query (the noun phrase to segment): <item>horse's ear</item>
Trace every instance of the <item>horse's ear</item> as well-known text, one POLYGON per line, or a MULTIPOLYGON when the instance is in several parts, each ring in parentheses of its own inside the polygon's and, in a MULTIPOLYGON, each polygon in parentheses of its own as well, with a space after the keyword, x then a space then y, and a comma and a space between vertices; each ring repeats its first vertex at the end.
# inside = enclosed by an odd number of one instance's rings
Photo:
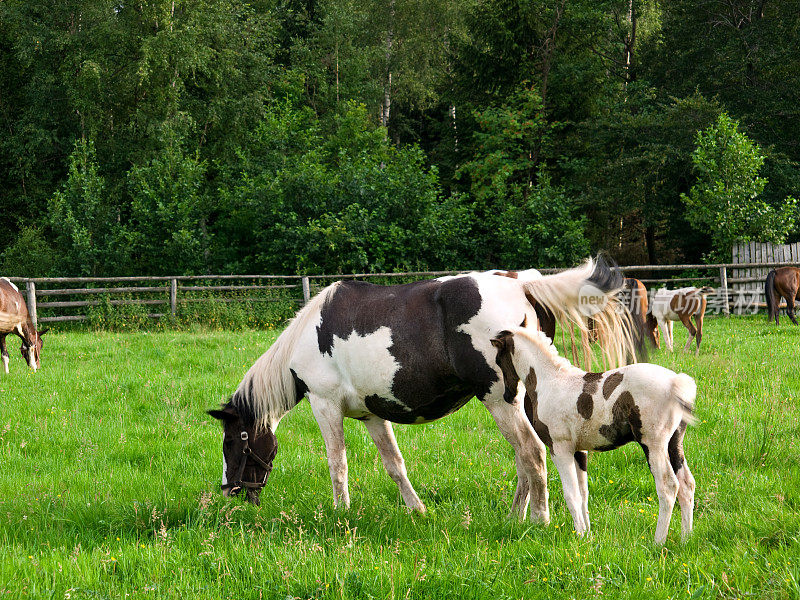
POLYGON ((222 409, 213 409, 206 411, 209 415, 216 419, 224 422, 235 421, 240 417, 233 408, 229 405, 225 405, 222 409))
POLYGON ((499 351, 503 351, 507 349, 512 338, 512 332, 505 330, 507 331, 501 331, 496 337, 491 340, 492 345, 496 347, 499 351))

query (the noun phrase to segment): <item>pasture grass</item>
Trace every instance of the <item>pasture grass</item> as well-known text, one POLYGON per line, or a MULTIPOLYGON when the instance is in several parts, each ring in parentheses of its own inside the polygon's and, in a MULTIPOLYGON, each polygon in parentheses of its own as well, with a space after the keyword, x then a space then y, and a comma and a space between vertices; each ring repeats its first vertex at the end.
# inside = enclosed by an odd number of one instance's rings
MULTIPOLYGON (((221 467, 220 426, 203 413, 225 398, 278 333, 267 331, 64 332, 49 335, 40 373, 30 374, 15 351, 10 376, 0 377, 0 598, 491 598, 800 598, 800 467, 800 375, 796 366, 800 329, 785 322, 776 329, 760 317, 708 318, 701 356, 656 352, 650 359, 697 378, 699 424, 686 434, 686 455, 697 480, 695 533, 686 545, 679 543, 680 514, 677 505, 666 546, 653 545, 657 503, 654 485, 640 449, 634 445, 589 457, 591 536, 575 536, 554 465, 548 463, 552 522, 547 528, 507 518, 515 482, 513 453, 477 400, 437 424, 394 427, 414 485, 430 511, 425 517, 407 512, 362 424, 346 422, 352 508, 334 511, 323 442, 306 401, 286 416, 278 430, 279 453, 259 509, 221 496, 218 490, 221 467)), ((687 334, 678 324, 674 332, 679 348, 687 334)))

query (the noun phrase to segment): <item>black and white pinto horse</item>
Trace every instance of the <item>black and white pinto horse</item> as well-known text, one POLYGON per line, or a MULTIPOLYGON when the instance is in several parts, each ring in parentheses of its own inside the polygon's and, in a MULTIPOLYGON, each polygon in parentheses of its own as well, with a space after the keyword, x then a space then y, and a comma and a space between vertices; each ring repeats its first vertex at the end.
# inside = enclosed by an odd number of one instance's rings
POLYGON ((515 450, 518 482, 511 512, 524 519, 531 501, 531 521, 549 522, 545 449, 525 414, 523 386, 517 395, 506 391, 492 340, 500 331, 525 324, 537 326, 537 310, 548 312, 564 327, 578 329, 585 344, 588 333, 583 305, 587 293, 597 296, 590 301, 597 336, 606 364, 623 365, 633 353, 629 315, 615 297, 624 282, 620 273, 600 259, 589 259, 577 268, 544 277, 537 271, 473 273, 386 287, 357 281, 340 281, 325 288, 302 309, 266 353, 249 370, 228 403, 208 413, 222 422, 224 428, 222 490, 227 497, 245 490, 247 499, 257 505, 278 448, 274 433, 281 418, 307 396, 325 442, 336 507, 349 507, 348 474, 343 425, 344 417, 362 420, 378 449, 384 465, 410 509, 423 512, 426 508, 411 485, 390 423, 414 424, 434 421, 459 409, 474 396, 488 409, 502 433, 515 450))

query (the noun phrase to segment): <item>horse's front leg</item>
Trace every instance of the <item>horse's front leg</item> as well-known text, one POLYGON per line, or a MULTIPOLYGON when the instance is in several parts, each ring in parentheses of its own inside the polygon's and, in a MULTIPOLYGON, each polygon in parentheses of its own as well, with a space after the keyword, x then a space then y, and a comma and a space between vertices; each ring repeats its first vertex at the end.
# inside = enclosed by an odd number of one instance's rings
POLYGON ((525 468, 520 461, 519 455, 516 455, 517 480, 517 484, 511 507, 510 516, 515 516, 521 520, 525 520, 527 514, 530 498, 530 485, 525 468))
MULTIPOLYGON (((484 403, 497 424, 502 434, 515 450, 517 462, 522 470, 517 477, 527 477, 531 505, 530 520, 547 524, 550 520, 548 501, 546 457, 545 447, 534 431, 532 426, 524 412, 522 403, 517 399, 510 403, 501 396, 487 398, 484 403)), ((520 479, 517 489, 518 494, 526 492, 520 479)))
POLYGON ((349 508, 350 502, 348 483, 348 469, 343 427, 343 415, 340 405, 334 405, 330 401, 308 393, 309 400, 315 418, 320 428, 325 443, 330 474, 332 482, 335 507, 349 508))
POLYGON ((375 416, 372 416, 363 422, 379 451, 385 469, 398 486, 406 505, 411 509, 424 514, 426 510, 425 506, 416 493, 408 479, 405 464, 396 442, 392 427, 390 422, 375 416))
POLYGON ((9 372, 9 357, 6 346, 6 334, 0 334, 0 353, 2 356, 2 361, 4 366, 4 370, 7 375, 9 372))

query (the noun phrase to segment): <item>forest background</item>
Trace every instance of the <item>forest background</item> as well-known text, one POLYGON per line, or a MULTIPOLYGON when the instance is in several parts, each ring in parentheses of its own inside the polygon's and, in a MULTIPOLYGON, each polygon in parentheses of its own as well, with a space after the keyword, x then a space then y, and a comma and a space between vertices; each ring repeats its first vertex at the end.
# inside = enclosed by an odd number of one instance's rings
POLYGON ((732 240, 780 241, 799 238, 796 196, 800 187, 800 2, 773 0, 256 0, 247 4, 231 0, 3 0, 0 13, 0 273, 11 276, 236 273, 334 273, 569 265, 592 252, 604 249, 622 264, 676 263, 728 259, 732 240))

